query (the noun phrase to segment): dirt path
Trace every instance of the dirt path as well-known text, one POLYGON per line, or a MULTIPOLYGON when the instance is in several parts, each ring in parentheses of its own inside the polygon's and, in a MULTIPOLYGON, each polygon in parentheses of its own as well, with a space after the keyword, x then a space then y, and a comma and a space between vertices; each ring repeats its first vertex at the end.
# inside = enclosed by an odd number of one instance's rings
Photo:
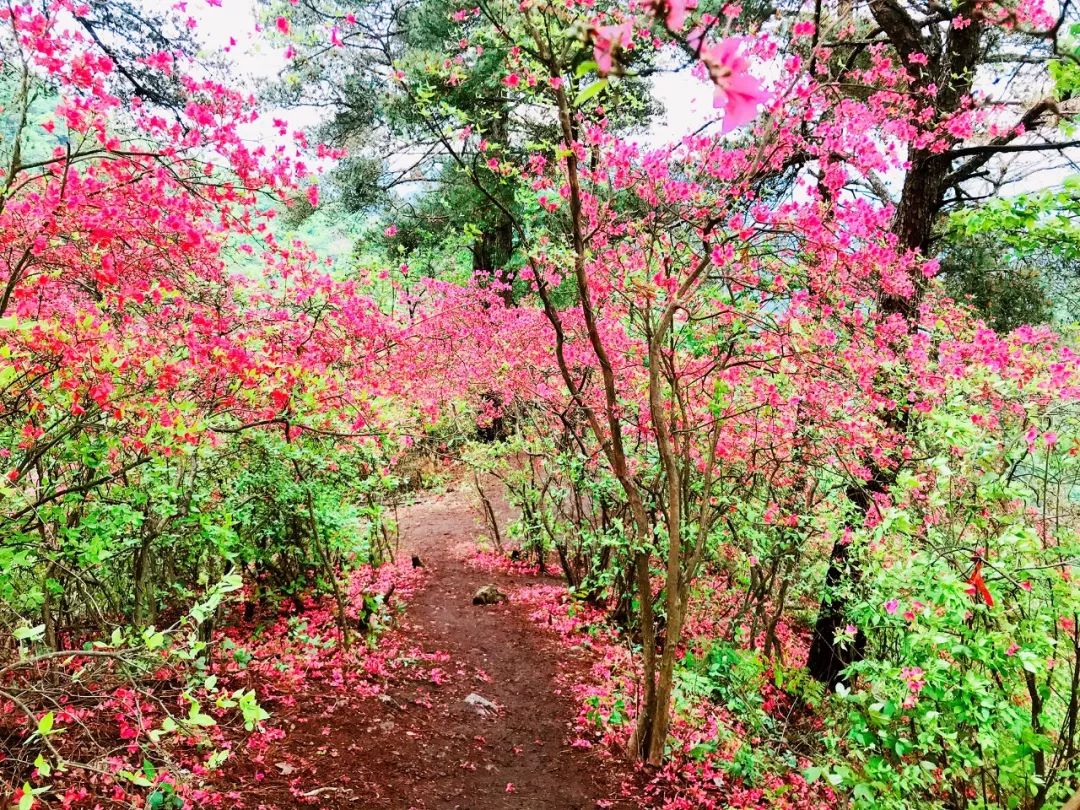
MULTIPOLYGON (((571 698, 558 692, 556 667, 587 667, 583 653, 567 649, 513 605, 474 607, 470 599, 479 587, 492 582, 504 590, 530 582, 528 578, 487 573, 470 567, 462 560, 473 550, 477 524, 466 491, 453 491, 426 498, 401 512, 402 554, 419 554, 429 575, 429 584, 410 603, 398 631, 424 656, 445 653, 414 678, 391 682, 382 698, 348 702, 335 714, 298 715, 283 743, 302 770, 290 776, 292 797, 303 796, 308 806, 397 810, 583 810, 600 807, 631 808, 616 798, 622 775, 609 757, 568 746, 570 727, 577 710, 571 698), (499 711, 484 713, 465 701, 473 693, 497 705, 499 711)), ((301 804, 266 795, 255 805, 268 808, 301 804)), ((265 778, 279 780, 280 774, 269 772, 265 778)))
MULTIPOLYGON (((381 750, 382 774, 390 779, 381 786, 388 797, 395 797, 386 807, 467 808, 474 810, 501 808, 547 808, 565 810, 596 807, 596 799, 613 800, 614 787, 594 755, 568 747, 568 730, 576 711, 569 698, 555 694, 556 661, 563 651, 513 606, 475 607, 470 601, 477 588, 492 581, 504 590, 523 581, 471 569, 461 561, 473 548, 476 523, 465 494, 451 493, 425 500, 401 515, 404 550, 420 555, 431 574, 431 583, 410 605, 406 620, 423 648, 450 654, 449 670, 466 673, 432 695, 435 705, 420 718, 423 731, 415 738, 402 739, 392 733, 386 740, 391 750, 381 750), (472 692, 500 706, 499 714, 485 717, 464 700, 472 692)), ((415 696, 404 694, 396 696, 405 705, 415 696)))

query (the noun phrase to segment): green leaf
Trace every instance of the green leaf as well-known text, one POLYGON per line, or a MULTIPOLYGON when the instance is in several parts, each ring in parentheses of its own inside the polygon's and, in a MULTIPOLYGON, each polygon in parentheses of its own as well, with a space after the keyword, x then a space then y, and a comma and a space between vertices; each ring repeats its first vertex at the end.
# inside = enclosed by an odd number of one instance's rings
POLYGON ((20 641, 29 640, 38 640, 44 637, 45 629, 45 624, 40 624, 34 626, 22 625, 18 627, 12 632, 15 639, 20 641))
POLYGON ((51 774, 52 770, 51 766, 41 753, 39 754, 35 760, 34 765, 38 773, 41 777, 46 778, 51 774))
POLYGON ((216 725, 216 722, 214 718, 206 714, 199 712, 195 712, 193 713, 189 713, 188 721, 193 724, 200 727, 211 727, 216 725))
POLYGON ((135 773, 128 771, 119 771, 119 775, 133 784, 142 787, 151 787, 152 783, 141 773, 135 773))
POLYGON ((598 70, 598 64, 592 60, 587 60, 580 64, 575 71, 575 77, 580 78, 587 74, 598 70))
POLYGON ((867 784, 857 784, 853 790, 853 795, 855 799, 866 801, 872 801, 874 797, 874 792, 867 784))
POLYGON ((52 731, 54 724, 54 712, 48 712, 39 719, 37 726, 37 732, 43 736, 47 735, 52 731))
POLYGON ((156 631, 149 627, 144 633, 143 640, 148 650, 153 651, 161 648, 165 642, 165 637, 163 633, 156 631))
POLYGON ((270 717, 269 713, 258 704, 256 695, 253 689, 246 692, 239 692, 233 695, 238 698, 239 705, 245 722, 245 728, 249 731, 253 731, 256 725, 260 722, 270 717))
POLYGON ((22 795, 19 801, 18 810, 31 810, 35 802, 35 799, 31 785, 27 781, 22 788, 22 795))
POLYGON ((592 83, 579 92, 574 102, 574 107, 581 106, 605 90, 608 85, 608 79, 601 79, 592 83))
POLYGON ((16 316, 0 317, 0 331, 8 331, 13 330, 28 331, 34 328, 38 321, 28 320, 20 321, 16 316))

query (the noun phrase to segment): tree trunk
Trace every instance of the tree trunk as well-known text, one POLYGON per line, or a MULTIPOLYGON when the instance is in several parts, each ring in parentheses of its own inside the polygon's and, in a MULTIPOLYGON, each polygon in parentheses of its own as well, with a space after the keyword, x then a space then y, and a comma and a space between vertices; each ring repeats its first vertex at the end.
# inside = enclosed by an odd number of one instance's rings
POLYGON ((670 712, 675 660, 685 614, 685 606, 683 598, 679 598, 679 606, 673 611, 669 609, 667 619, 665 637, 659 671, 651 736, 647 759, 648 765, 659 766, 663 762, 670 721, 670 712))
POLYGON ((847 613, 847 599, 833 592, 847 577, 849 569, 849 546, 839 539, 833 545, 825 586, 825 595, 820 607, 807 660, 807 669, 811 676, 828 686, 831 692, 840 682, 848 686, 844 671, 847 667, 861 658, 865 647, 865 637, 861 630, 857 630, 854 644, 836 644, 836 636, 848 624, 847 613))
POLYGON ((324 573, 330 582, 337 609, 336 616, 339 629, 341 633, 343 648, 348 649, 351 645, 351 632, 346 611, 346 601, 339 582, 337 572, 333 565, 328 552, 321 541, 314 511, 312 498, 309 491, 306 498, 306 502, 310 526, 311 537, 321 561, 324 573))
POLYGON ((145 612, 147 601, 147 582, 149 566, 149 552, 151 541, 144 538, 135 555, 133 576, 134 580, 134 588, 133 623, 135 627, 140 629, 144 627, 146 617, 145 612))
MULTIPOLYGON (((848 547, 840 537, 834 543, 825 582, 825 588, 813 634, 807 665, 812 676, 833 690, 839 682, 848 685, 842 671, 862 657, 865 647, 865 636, 859 629, 854 644, 836 645, 835 634, 848 624, 848 600, 835 592, 838 586, 849 578, 857 580, 861 561, 851 559, 848 547)), ((926 252, 931 242, 933 224, 942 203, 943 185, 950 164, 948 158, 923 152, 913 154, 911 168, 905 180, 902 196, 894 217, 893 228, 902 249, 926 252)), ((849 499, 855 504, 858 518, 865 518, 873 506, 875 494, 886 494, 894 481, 897 471, 871 464, 872 476, 864 487, 850 487, 849 499)), ((919 303, 925 279, 914 278, 914 293, 910 297, 882 293, 879 305, 882 316, 901 315, 910 329, 916 329, 919 303)), ((886 425, 900 433, 906 430, 907 415, 902 409, 885 416, 886 425)))
POLYGON ((515 302, 510 286, 515 278, 508 272, 507 266, 513 254, 513 221, 496 211, 497 220, 495 224, 483 232, 472 248, 474 275, 504 282, 507 286, 499 291, 499 295, 507 306, 513 306, 515 302))
POLYGON ((646 759, 652 747, 652 740, 655 732, 656 708, 656 653, 655 620, 652 608, 652 591, 649 573, 648 553, 638 551, 635 557, 634 566, 639 602, 639 618, 641 629, 643 662, 641 683, 644 693, 639 701, 638 714, 633 732, 627 746, 630 755, 638 759, 646 759))
POLYGON ((53 576, 55 569, 55 563, 50 562, 46 570, 42 585, 43 597, 41 609, 42 622, 45 628, 44 633, 45 642, 51 650, 60 650, 60 635, 58 629, 58 623, 56 614, 54 610, 55 602, 48 582, 53 576))
POLYGON ((482 486, 478 473, 474 470, 473 477, 474 485, 480 499, 486 523, 491 531, 491 538, 497 552, 501 555, 505 554, 497 519, 491 502, 482 486))
MULTIPOLYGON (((949 155, 914 149, 892 224, 898 248, 930 256, 934 224, 942 207, 952 160, 949 155)), ((866 643, 860 630, 853 646, 839 647, 834 641, 836 631, 847 624, 847 599, 830 591, 843 581, 849 569, 857 579, 860 561, 850 559, 839 538, 832 549, 824 594, 814 631, 808 667, 815 678, 833 688, 843 680, 842 671, 861 657, 866 643)), ((973 0, 964 0, 956 17, 969 19, 969 25, 950 28, 944 47, 917 75, 917 85, 940 81, 941 89, 937 97, 937 116, 940 120, 954 113, 970 91, 981 51, 981 41, 984 25, 976 16, 973 0)), ((900 55, 905 58, 916 52, 934 52, 924 40, 921 31, 899 4, 873 0, 870 9, 900 55)), ((911 280, 915 291, 910 297, 882 293, 879 304, 883 316, 898 314, 906 321, 909 333, 916 328, 921 293, 927 281, 917 273, 911 280)), ((873 504, 872 494, 888 492, 897 471, 877 468, 856 503, 860 515, 865 516, 873 504)), ((907 415, 901 410, 890 416, 894 429, 906 430, 907 415)))

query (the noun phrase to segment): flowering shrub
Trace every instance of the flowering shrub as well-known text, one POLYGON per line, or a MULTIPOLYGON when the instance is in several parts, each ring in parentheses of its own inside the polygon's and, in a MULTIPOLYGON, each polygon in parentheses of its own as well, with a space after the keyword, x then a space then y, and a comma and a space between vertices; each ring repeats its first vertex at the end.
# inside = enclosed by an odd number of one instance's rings
POLYGON ((1064 793, 1074 774, 1077 658, 1077 594, 1072 582, 1077 551, 1072 499, 1076 448, 1076 369, 1072 350, 1047 331, 1024 328, 1005 338, 981 330, 971 347, 942 346, 939 363, 954 394, 918 418, 913 430, 922 464, 899 480, 876 525, 851 537, 871 561, 851 618, 868 639, 872 653, 854 667, 857 688, 844 698, 850 714, 836 726, 845 762, 832 773, 856 788, 855 798, 866 807, 905 807, 918 795, 922 807, 945 807, 956 801, 995 801, 1002 796, 1031 796, 1038 805, 1064 793))

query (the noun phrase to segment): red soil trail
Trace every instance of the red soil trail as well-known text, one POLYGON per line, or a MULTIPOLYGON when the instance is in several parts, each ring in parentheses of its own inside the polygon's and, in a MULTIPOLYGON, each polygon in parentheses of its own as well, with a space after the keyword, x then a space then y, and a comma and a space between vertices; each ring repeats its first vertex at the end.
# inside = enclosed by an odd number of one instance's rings
POLYGON ((280 752, 271 752, 271 761, 286 760, 285 775, 268 768, 254 795, 245 796, 244 807, 285 807, 308 806, 370 810, 584 810, 598 807, 631 808, 616 798, 625 775, 611 757, 570 747, 568 742, 577 707, 556 683, 556 671, 588 666, 584 652, 566 648, 513 605, 472 606, 472 596, 478 588, 491 582, 505 591, 530 580, 475 570, 464 562, 478 531, 468 492, 461 490, 426 497, 400 513, 402 554, 419 554, 429 575, 428 586, 414 597, 396 631, 425 654, 444 653, 450 657, 427 665, 427 675, 386 684, 384 696, 349 702, 333 715, 295 716, 280 752), (465 701, 473 692, 498 706, 498 712, 486 714, 465 701))

